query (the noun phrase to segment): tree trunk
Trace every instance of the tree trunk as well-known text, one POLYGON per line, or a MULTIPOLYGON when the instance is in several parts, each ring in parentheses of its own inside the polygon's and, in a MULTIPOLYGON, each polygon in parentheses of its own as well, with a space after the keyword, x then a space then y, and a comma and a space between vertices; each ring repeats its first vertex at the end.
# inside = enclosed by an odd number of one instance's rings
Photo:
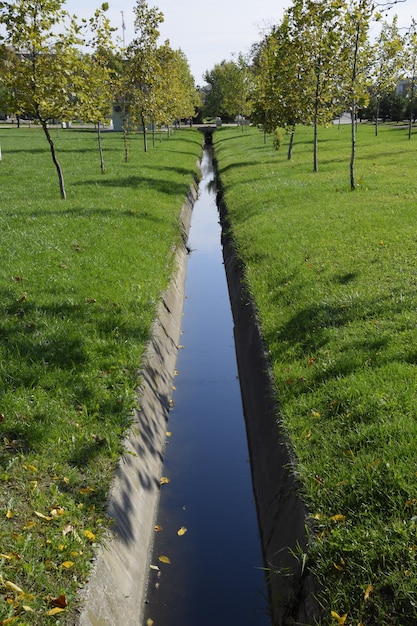
POLYGON ((289 145, 287 158, 290 160, 292 159, 293 146, 294 142, 295 129, 295 125, 293 125, 290 131, 290 140, 289 145))
POLYGON ((52 158, 54 164, 57 172, 59 183, 61 197, 64 201, 66 199, 66 195, 63 176, 62 170, 57 158, 54 143, 49 132, 46 120, 42 119, 38 113, 38 118, 41 124, 46 137, 49 144, 52 158))
POLYGON ((375 136, 378 136, 379 125, 378 127, 379 112, 380 106, 379 97, 377 98, 376 115, 375 134, 375 136))
POLYGON ((99 149, 100 161, 101 172, 104 173, 105 171, 103 154, 101 138, 101 125, 99 121, 98 124, 98 145, 99 149))
POLYGON ((355 108, 355 103, 352 103, 351 118, 351 147, 350 170, 350 184, 351 190, 355 190, 356 186, 355 181, 355 162, 356 140, 356 131, 355 108))
POLYGON ((144 152, 147 152, 147 131, 144 117, 145 116, 141 115, 142 126, 143 130, 143 140, 144 152))

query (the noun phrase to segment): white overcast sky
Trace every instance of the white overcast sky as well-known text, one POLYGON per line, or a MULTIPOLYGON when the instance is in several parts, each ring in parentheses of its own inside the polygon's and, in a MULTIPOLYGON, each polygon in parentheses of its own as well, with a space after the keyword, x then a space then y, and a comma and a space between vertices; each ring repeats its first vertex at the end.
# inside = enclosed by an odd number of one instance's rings
MULTIPOLYGON (((252 44, 260 40, 271 25, 278 23, 281 19, 285 10, 292 4, 291 0, 205 0, 148 0, 148 6, 157 6, 164 16, 164 21, 160 29, 161 35, 160 44, 168 38, 173 49, 180 49, 185 53, 197 85, 204 84, 202 75, 223 60, 229 60, 236 54, 249 52, 252 44)), ((134 36, 133 25, 133 8, 136 4, 135 0, 108 0, 109 6, 108 15, 113 26, 118 29, 117 33, 122 40, 122 11, 125 24, 125 41, 127 46, 134 36)), ((415 0, 404 0, 391 9, 386 19, 390 22, 395 12, 399 18, 399 26, 408 27, 411 23, 412 16, 417 17, 417 9, 415 0)), ((103 0, 67 0, 65 6, 70 12, 83 17, 92 15, 95 9, 100 6, 103 0)))

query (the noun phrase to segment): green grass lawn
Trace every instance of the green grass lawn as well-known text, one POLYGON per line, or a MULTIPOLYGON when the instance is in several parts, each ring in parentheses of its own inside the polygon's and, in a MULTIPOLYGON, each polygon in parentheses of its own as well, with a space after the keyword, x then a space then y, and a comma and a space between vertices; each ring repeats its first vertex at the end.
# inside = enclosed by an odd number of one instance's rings
POLYGON ((201 155, 201 134, 194 130, 180 131, 143 152, 141 136, 130 137, 131 162, 124 163, 123 139, 119 133, 104 133, 103 142, 106 173, 101 175, 96 133, 86 130, 56 130, 52 131, 65 177, 67 201, 60 200, 57 178, 44 136, 39 129, 0 128, 0 143, 3 159, 0 166, 0 624, 24 624, 73 623, 77 591, 85 584, 94 547, 106 525, 105 502, 113 470, 121 452, 121 439, 130 423, 142 356, 161 293, 173 270, 173 251, 181 238, 179 214, 189 188, 198 172, 197 162, 201 155))
POLYGON ((312 128, 297 129, 292 162, 286 159, 286 144, 277 152, 258 130, 219 129, 214 135, 216 155, 234 242, 245 267, 246 280, 255 300, 273 367, 283 424, 290 437, 297 460, 299 484, 315 523, 316 535, 307 561, 322 585, 323 624, 343 624, 351 626, 411 626, 417 624, 417 180, 417 135, 409 142, 406 131, 398 126, 381 126, 376 138, 373 126, 359 125, 356 169, 358 189, 351 193, 349 186, 350 126, 322 128, 319 133, 319 173, 313 173, 312 128))

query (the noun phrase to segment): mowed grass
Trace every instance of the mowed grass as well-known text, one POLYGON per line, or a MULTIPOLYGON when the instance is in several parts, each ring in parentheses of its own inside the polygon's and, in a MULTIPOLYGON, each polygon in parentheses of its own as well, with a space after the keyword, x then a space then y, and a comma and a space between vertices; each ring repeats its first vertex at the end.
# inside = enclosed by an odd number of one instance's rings
POLYGON ((104 133, 103 142, 106 174, 100 172, 96 133, 91 131, 59 130, 52 132, 66 180, 67 201, 60 200, 58 183, 46 140, 39 129, 0 128, 0 142, 3 159, 0 165, 0 590, 0 624, 12 623, 26 624, 73 623, 77 605, 77 592, 87 579, 94 547, 108 523, 105 510, 106 497, 114 468, 122 449, 122 438, 131 421, 141 360, 160 296, 172 273, 175 246, 180 242, 180 209, 198 171, 202 137, 196 130, 182 130, 143 152, 141 136, 130 137, 131 162, 124 163, 123 141, 120 133, 104 133))
POLYGON ((322 624, 343 624, 351 626, 411 626, 417 624, 417 219, 417 135, 408 141, 406 130, 396 126, 381 127, 377 138, 372 126, 358 125, 356 172, 359 189, 349 190, 350 126, 319 129, 319 173, 313 173, 312 128, 297 128, 292 162, 286 159, 286 145, 278 152, 273 149, 271 137, 264 146, 262 134, 253 127, 244 133, 224 128, 214 134, 216 156, 235 244, 245 267, 246 280, 258 307, 260 321, 271 358, 282 419, 297 458, 296 475, 316 528, 307 561, 323 589, 318 595, 323 608, 322 624))

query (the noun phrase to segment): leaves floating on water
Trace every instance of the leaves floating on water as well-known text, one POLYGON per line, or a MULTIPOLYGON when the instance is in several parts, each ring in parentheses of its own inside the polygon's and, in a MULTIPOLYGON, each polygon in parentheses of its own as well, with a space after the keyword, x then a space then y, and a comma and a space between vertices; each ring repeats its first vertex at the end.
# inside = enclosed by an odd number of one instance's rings
POLYGON ((164 555, 162 555, 158 557, 158 560, 163 563, 167 564, 171 564, 170 558, 164 555))
POLYGON ((163 529, 163 527, 158 524, 157 523, 154 527, 154 531, 157 532, 161 532, 163 529))
POLYGON ((187 531, 187 528, 185 527, 181 527, 177 532, 178 535, 180 536, 184 535, 187 531))
POLYGON ((160 478, 160 483, 161 485, 165 484, 167 484, 171 481, 170 480, 168 477, 164 476, 160 478))

